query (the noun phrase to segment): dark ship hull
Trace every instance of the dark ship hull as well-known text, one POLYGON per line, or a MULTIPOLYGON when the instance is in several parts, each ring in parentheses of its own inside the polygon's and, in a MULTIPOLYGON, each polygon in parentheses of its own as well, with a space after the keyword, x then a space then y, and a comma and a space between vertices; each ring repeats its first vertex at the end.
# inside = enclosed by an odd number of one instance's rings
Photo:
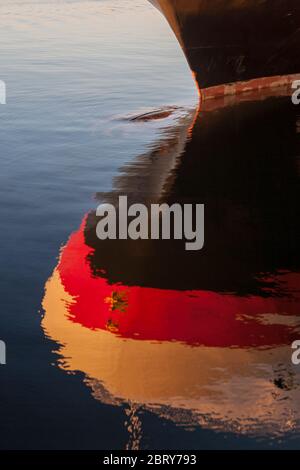
MULTIPOLYGON (((183 49, 200 89, 251 81, 251 88, 281 84, 299 77, 293 77, 300 72, 300 0, 149 0, 162 11, 175 33, 183 49)), ((230 91, 225 87, 219 89, 222 94, 230 91)), ((232 92, 239 91, 239 88, 233 87, 232 92)))

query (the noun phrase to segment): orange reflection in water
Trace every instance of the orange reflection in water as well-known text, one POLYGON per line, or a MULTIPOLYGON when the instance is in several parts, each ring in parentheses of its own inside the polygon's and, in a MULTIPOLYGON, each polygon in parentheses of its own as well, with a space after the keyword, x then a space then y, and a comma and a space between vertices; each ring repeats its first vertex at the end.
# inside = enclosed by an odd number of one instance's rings
POLYGON ((223 224, 224 244, 219 248, 219 232, 210 229, 210 238, 206 252, 176 265, 176 249, 165 254, 163 245, 157 248, 140 246, 135 259, 130 256, 132 245, 104 244, 95 238, 96 219, 92 213, 85 217, 79 230, 72 235, 62 251, 57 267, 46 285, 43 307, 45 312, 42 325, 46 335, 58 344, 59 366, 67 372, 81 371, 95 398, 109 404, 128 404, 135 428, 133 439, 139 445, 140 422, 136 420, 136 409, 144 407, 180 425, 192 428, 199 425, 207 428, 260 437, 275 437, 299 430, 300 408, 300 372, 291 362, 291 343, 300 337, 300 316, 298 259, 294 250, 294 235, 298 233, 296 203, 298 196, 293 155, 297 155, 297 147, 292 146, 282 160, 277 154, 292 125, 294 137, 294 115, 287 120, 277 107, 287 112, 287 89, 276 91, 276 99, 270 102, 268 91, 209 101, 202 103, 201 114, 191 115, 149 154, 145 167, 140 159, 123 180, 118 191, 156 189, 155 193, 177 195, 193 189, 199 199, 202 190, 211 208, 206 219, 207 230, 215 227, 214 222, 219 213, 218 203, 226 208, 223 224), (278 183, 286 206, 290 207, 283 226, 278 226, 278 210, 262 218, 267 203, 278 204, 278 183), (260 278, 259 288, 250 290, 251 294, 222 293, 247 284, 262 272, 273 272, 272 279, 260 278), (162 289, 161 271, 168 274, 169 266, 173 266, 169 285, 182 286, 186 276, 189 285, 195 280, 195 290, 162 289), (267 158, 262 166, 262 156, 252 152, 249 142, 260 139, 261 153, 277 155, 271 161, 267 158), (211 165, 227 170, 227 181, 224 176, 211 184, 211 174, 214 170, 211 165), (264 127, 266 116, 275 117, 275 134, 264 127), (227 151, 214 146, 225 134, 227 151), (251 199, 253 186, 259 189, 260 198, 251 199), (146 254, 154 252, 152 271, 146 254), (122 273, 128 281, 113 283, 108 279, 122 279, 122 273), (211 266, 213 273, 213 282, 207 282, 211 266), (239 155, 243 155, 243 166, 236 163, 239 155), (263 168, 273 169, 260 178, 263 168), (237 223, 237 236, 230 228, 237 223), (143 270, 153 275, 143 278, 143 270), (200 285, 208 285, 207 290, 199 289, 200 285), (257 258, 253 246, 259 247, 257 258), (227 167, 222 164, 226 156, 227 167), (260 129, 266 129, 263 137, 260 129), (236 132, 237 115, 239 127, 236 132))
MULTIPOLYGON (((85 244, 84 231, 85 219, 80 230, 71 236, 61 255, 59 263, 47 284, 43 305, 45 312, 42 324, 47 336, 59 343, 60 366, 68 371, 83 371, 97 399, 114 404, 122 401, 144 405, 167 417, 185 425, 199 423, 204 426, 243 433, 276 434, 295 428, 299 417, 299 403, 298 380, 290 360, 290 344, 297 336, 298 326, 299 300, 284 298, 241 297, 202 291, 182 292, 109 284, 105 278, 92 275, 87 256, 94 250, 85 244)), ((281 280, 291 288, 299 283, 299 274, 284 274, 281 280)))

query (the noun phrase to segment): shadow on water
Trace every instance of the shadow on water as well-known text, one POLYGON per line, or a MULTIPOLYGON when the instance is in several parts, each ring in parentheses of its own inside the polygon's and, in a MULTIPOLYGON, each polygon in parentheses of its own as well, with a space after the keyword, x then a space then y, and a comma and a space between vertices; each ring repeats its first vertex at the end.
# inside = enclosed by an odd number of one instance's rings
POLYGON ((172 128, 166 128, 163 136, 151 150, 126 167, 115 182, 115 190, 110 194, 97 193, 97 201, 117 202, 119 195, 128 195, 129 202, 205 203, 205 248, 198 252, 186 252, 183 241, 120 240, 100 241, 96 236, 97 217, 94 210, 86 215, 79 230, 71 236, 61 254, 58 265, 46 285, 43 306, 45 313, 42 323, 46 336, 58 342, 59 367, 66 371, 81 371, 95 398, 104 403, 127 406, 128 448, 143 447, 143 412, 148 411, 193 432, 199 428, 237 435, 241 438, 270 441, 295 435, 299 429, 299 371, 291 362, 291 342, 300 336, 300 263, 298 243, 300 233, 299 200, 299 161, 300 151, 298 110, 290 103, 289 90, 283 89, 272 95, 262 92, 204 102, 199 111, 180 117, 172 128))

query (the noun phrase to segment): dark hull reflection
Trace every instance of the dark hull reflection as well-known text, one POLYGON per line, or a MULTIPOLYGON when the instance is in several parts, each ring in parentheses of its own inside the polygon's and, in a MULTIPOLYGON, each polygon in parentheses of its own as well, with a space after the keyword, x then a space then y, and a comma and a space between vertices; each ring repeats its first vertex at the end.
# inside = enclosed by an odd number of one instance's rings
POLYGON ((115 193, 98 196, 99 200, 114 201, 120 193, 127 194, 133 202, 183 202, 204 203, 206 207, 206 245, 202 252, 187 253, 182 242, 142 241, 114 241, 100 242, 95 235, 97 219, 93 211, 85 217, 78 232, 72 235, 62 252, 58 265, 46 286, 43 325, 46 334, 59 343, 60 366, 67 371, 82 371, 96 398, 107 403, 129 403, 133 406, 144 406, 163 417, 188 427, 198 426, 256 436, 271 437, 298 430, 300 415, 299 371, 291 363, 291 342, 300 336, 300 262, 297 244, 299 237, 299 135, 297 131, 297 111, 288 98, 290 90, 282 90, 272 97, 257 94, 206 103, 195 119, 192 115, 167 132, 150 154, 139 158, 118 181, 115 193))
MULTIPOLYGON (((96 218, 95 213, 90 213, 84 230, 86 244, 95 249, 89 260, 94 274, 99 276, 104 271, 109 282, 177 290, 206 289, 221 292, 232 292, 242 295, 282 295, 287 289, 272 277, 279 271, 298 271, 300 267, 300 253, 297 242, 300 238, 299 181, 299 136, 296 132, 297 118, 297 107, 292 105, 290 99, 283 96, 271 99, 250 100, 251 94, 248 98, 224 107, 224 101, 215 102, 216 110, 211 103, 205 103, 195 122, 192 134, 180 159, 180 164, 169 173, 163 188, 163 196, 156 198, 142 192, 145 186, 141 184, 141 193, 128 195, 133 202, 144 202, 155 201, 173 203, 205 203, 205 248, 200 252, 185 252, 185 241, 106 241, 100 246, 95 234, 96 218)), ((137 188, 134 179, 129 177, 131 190, 137 188)), ((128 194, 128 189, 123 183, 124 194, 128 194)), ((105 200, 115 200, 113 195, 105 200)), ((262 98, 266 95, 251 95, 262 98)))

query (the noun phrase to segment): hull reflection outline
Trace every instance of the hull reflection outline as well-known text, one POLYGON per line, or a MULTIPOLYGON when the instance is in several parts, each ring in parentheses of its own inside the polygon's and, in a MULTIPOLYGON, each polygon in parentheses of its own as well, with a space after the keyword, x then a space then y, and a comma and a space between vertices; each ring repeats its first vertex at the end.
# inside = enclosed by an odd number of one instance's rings
POLYGON ((137 202, 152 199, 169 202, 187 200, 206 204, 208 243, 203 252, 187 254, 181 244, 146 241, 98 241, 95 234, 97 220, 94 210, 86 215, 78 231, 71 236, 61 253, 58 265, 45 286, 43 328, 47 336, 58 343, 59 367, 69 372, 81 371, 95 398, 114 405, 123 404, 145 408, 188 428, 198 426, 250 436, 275 437, 299 430, 300 413, 300 372, 291 362, 291 343, 300 336, 300 262, 297 243, 300 227, 298 214, 299 178, 297 167, 299 136, 295 132, 298 116, 289 99, 289 90, 285 89, 272 98, 264 93, 207 103, 195 118, 191 115, 184 128, 181 123, 159 141, 150 154, 139 158, 116 183, 116 192, 105 196, 105 200, 114 200, 128 188, 137 188, 130 196, 137 202), (252 151, 260 140, 260 153, 252 151), (157 194, 153 195, 152 187, 157 187, 157 194), (164 155, 163 172, 160 165, 164 155), (267 116, 270 129, 265 126, 267 116), (277 222, 282 216, 282 226, 277 222), (145 184, 151 176, 151 184, 145 184))

